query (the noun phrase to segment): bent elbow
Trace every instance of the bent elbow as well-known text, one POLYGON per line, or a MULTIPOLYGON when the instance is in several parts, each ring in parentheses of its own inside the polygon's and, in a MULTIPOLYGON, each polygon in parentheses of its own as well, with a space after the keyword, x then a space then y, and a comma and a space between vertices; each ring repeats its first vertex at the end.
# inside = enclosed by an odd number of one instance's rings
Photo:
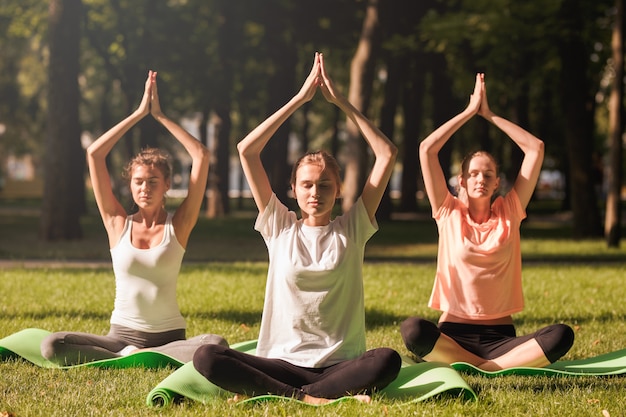
POLYGON ((237 144, 237 150, 240 157, 240 159, 249 158, 255 155, 256 154, 254 146, 250 146, 250 144, 246 143, 243 141, 237 144))
POLYGON ((236 147, 240 157, 244 156, 247 149, 246 145, 242 142, 238 142, 236 147))
POLYGON ((543 141, 537 138, 535 138, 535 140, 531 150, 538 158, 543 159, 545 151, 545 145, 543 141))
POLYGON ((93 145, 95 144, 92 144, 88 146, 85 152, 85 154, 87 161, 92 160, 94 160, 96 156, 96 146, 93 145))
POLYGON ((419 145, 419 153, 420 159, 422 159, 426 158, 430 155, 432 154, 436 155, 437 153, 431 145, 425 141, 422 141, 419 145))
POLYGON ((210 150, 204 145, 202 145, 201 152, 201 157, 204 161, 206 158, 206 160, 210 159, 210 150))
POLYGON ((389 159, 392 161, 396 161, 398 153, 399 153, 398 147, 395 144, 391 143, 389 147, 389 159))
POLYGON ((539 139, 537 139, 537 150, 540 155, 543 155, 545 152, 545 145, 543 141, 539 139))

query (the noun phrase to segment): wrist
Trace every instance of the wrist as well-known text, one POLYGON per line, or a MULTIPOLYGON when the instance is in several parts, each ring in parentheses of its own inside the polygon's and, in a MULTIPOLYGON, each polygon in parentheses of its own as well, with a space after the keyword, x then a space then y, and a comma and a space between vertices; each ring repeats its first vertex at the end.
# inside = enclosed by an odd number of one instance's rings
POLYGON ((167 118, 163 112, 161 111, 157 111, 159 112, 153 112, 151 113, 154 118, 159 121, 167 119, 167 118))
POLYGON ((144 111, 140 109, 137 109, 130 115, 131 117, 140 119, 144 117, 149 113, 148 111, 144 111))

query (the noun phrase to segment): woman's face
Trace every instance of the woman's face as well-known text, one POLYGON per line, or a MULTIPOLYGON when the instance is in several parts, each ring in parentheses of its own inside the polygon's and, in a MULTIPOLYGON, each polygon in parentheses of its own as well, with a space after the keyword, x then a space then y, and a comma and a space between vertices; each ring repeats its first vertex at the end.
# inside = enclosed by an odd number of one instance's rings
POLYGON ((135 203, 140 209, 144 209, 160 207, 163 206, 164 196, 169 188, 169 181, 166 181, 161 170, 153 166, 147 165, 137 165, 133 168, 130 183, 130 187, 132 196, 135 203))
POLYGON ((460 179, 462 187, 466 188, 467 194, 469 198, 491 198, 496 191, 499 185, 499 178, 497 174, 497 167, 492 159, 485 155, 477 155, 472 158, 468 165, 468 171, 462 175, 460 179))
POLYGON ((337 180, 333 174, 329 171, 324 169, 318 164, 303 164, 297 169, 295 183, 292 188, 302 215, 305 224, 313 226, 325 225, 329 223, 331 218, 332 210, 339 192, 337 185, 337 180))

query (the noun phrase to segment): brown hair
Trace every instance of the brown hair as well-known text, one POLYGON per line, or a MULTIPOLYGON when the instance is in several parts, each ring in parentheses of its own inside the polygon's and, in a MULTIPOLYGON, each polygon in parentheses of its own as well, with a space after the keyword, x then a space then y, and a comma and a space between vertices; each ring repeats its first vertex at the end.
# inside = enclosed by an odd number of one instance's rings
POLYGON ((340 168, 338 162, 331 154, 324 150, 319 150, 317 151, 312 151, 308 152, 299 158, 293 166, 291 174, 290 183, 292 187, 295 186, 296 180, 296 174, 299 167, 303 165, 312 164, 320 166, 324 170, 328 170, 335 178, 337 189, 341 190, 341 183, 340 168))
POLYGON ((480 156, 484 156, 490 159, 493 163, 496 169, 496 175, 499 175, 499 167, 497 162, 493 156, 488 152, 483 150, 479 150, 468 154, 464 157, 461 163, 461 170, 460 175, 464 176, 468 173, 470 161, 474 158, 480 156))
MULTIPOLYGON (((499 174, 499 166, 497 162, 493 156, 489 152, 482 150, 478 150, 480 151, 475 151, 468 154, 462 159, 461 164, 461 168, 459 176, 464 177, 468 174, 469 170, 469 165, 472 159, 479 156, 484 156, 491 160, 495 166, 496 172, 496 176, 500 175, 499 174)), ((461 186, 459 181, 456 187, 457 194, 459 198, 467 204, 467 200, 468 198, 465 191, 461 186)))
POLYGON ((136 156, 129 161, 123 172, 123 176, 127 181, 131 180, 133 169, 137 166, 143 165, 144 166, 151 166, 157 168, 162 173, 166 182, 170 179, 171 175, 170 155, 166 152, 157 148, 145 148, 139 152, 136 156))

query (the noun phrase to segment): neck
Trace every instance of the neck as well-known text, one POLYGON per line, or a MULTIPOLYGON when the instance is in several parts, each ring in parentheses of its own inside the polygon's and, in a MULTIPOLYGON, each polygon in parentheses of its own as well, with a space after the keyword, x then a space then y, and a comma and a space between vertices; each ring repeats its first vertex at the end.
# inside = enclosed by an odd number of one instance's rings
POLYGON ((330 216, 317 217, 304 214, 302 218, 303 224, 309 226, 324 226, 329 224, 330 222, 330 216))
POLYGON ((478 200, 470 200, 468 208, 469 214, 472 219, 475 222, 479 224, 483 223, 489 220, 491 216, 491 203, 489 199, 482 199, 478 200))
POLYGON ((166 213, 163 207, 159 207, 159 208, 155 210, 151 210, 141 209, 136 213, 134 219, 146 225, 146 227, 150 227, 155 225, 164 221, 166 216, 166 213))

